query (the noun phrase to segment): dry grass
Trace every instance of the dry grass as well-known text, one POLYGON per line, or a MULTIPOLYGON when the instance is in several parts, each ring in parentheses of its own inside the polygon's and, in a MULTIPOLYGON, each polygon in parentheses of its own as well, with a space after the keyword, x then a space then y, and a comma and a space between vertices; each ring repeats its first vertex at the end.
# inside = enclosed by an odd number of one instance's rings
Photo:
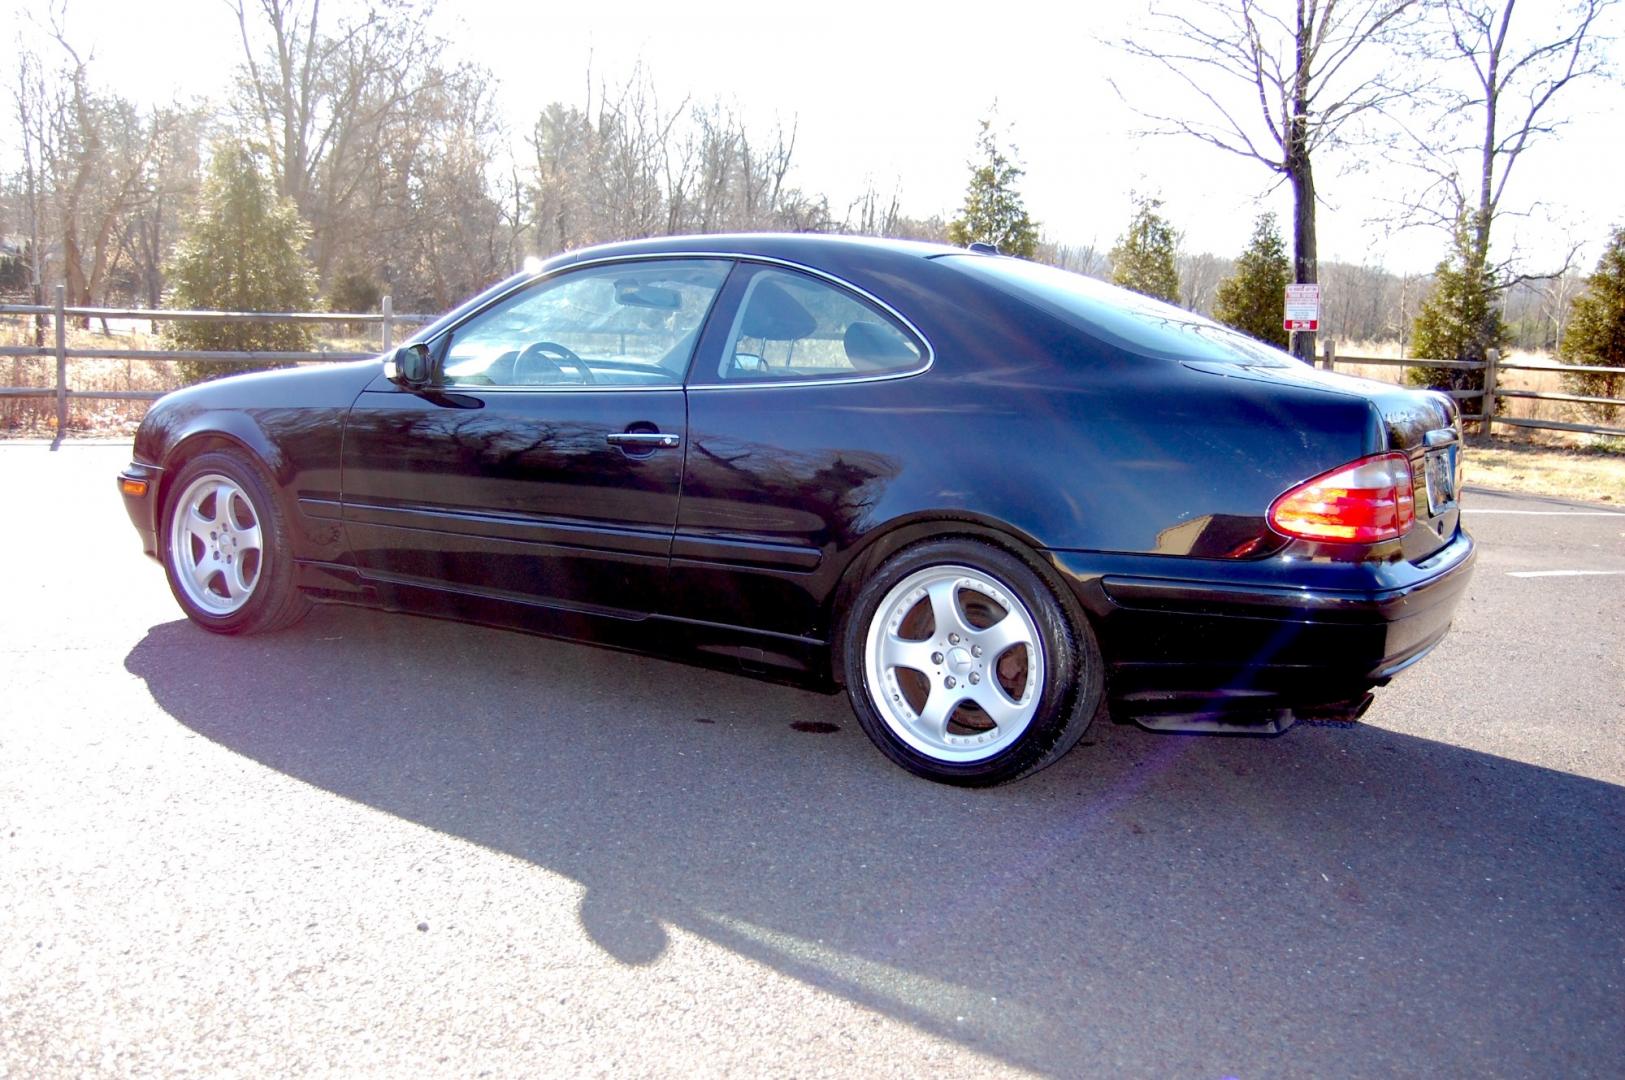
MULTIPOLYGON (((167 392, 183 385, 173 362, 132 359, 106 360, 70 358, 67 362, 67 385, 76 390, 167 392)), ((144 401, 70 400, 68 434, 107 436, 132 434, 149 404, 144 401)), ((55 435, 57 422, 54 398, 0 398, 0 436, 55 435)), ((55 384, 55 359, 50 357, 32 358, 5 358, 0 361, 1 380, 6 386, 52 388, 55 384)), ((137 334, 104 334, 94 331, 71 329, 68 333, 69 347, 87 348, 145 349, 158 347, 156 336, 137 334)), ((0 343, 10 346, 35 344, 30 329, 15 320, 0 329, 0 343)), ((54 342, 48 330, 45 344, 54 342)))
POLYGON ((1464 481, 1469 484, 1500 490, 1600 503, 1625 504, 1625 440, 1601 441, 1591 448, 1538 446, 1496 438, 1491 444, 1468 446, 1464 460, 1464 481))
MULTIPOLYGON (((67 362, 67 386, 76 391, 133 391, 168 392, 184 385, 174 362, 137 359, 86 359, 70 357, 67 362)), ((150 403, 145 401, 70 400, 68 434, 104 437, 132 435, 150 403)), ((57 421, 54 397, 36 398, 0 398, 0 436, 55 436, 57 421)), ((33 358, 0 358, 0 386, 52 388, 55 384, 55 359, 50 357, 33 358)), ((163 347, 157 334, 138 332, 103 333, 98 329, 69 328, 68 348, 131 349, 157 349, 163 347)), ((34 345, 33 330, 27 319, 11 318, 0 324, 0 345, 34 345)), ((378 349, 377 341, 364 337, 325 336, 311 347, 340 351, 366 352, 378 349)), ((48 347, 55 342, 49 327, 44 338, 48 347)))

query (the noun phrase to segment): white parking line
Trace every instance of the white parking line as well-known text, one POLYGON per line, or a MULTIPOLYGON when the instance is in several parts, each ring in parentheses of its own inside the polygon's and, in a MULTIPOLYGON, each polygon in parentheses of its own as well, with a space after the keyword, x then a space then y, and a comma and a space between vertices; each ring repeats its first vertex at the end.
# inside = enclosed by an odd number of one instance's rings
POLYGON ((1591 576, 1618 576, 1625 575, 1625 571, 1573 570, 1550 570, 1546 571, 1509 572, 1507 576, 1519 578, 1568 577, 1591 576))
POLYGON ((1548 511, 1505 509, 1488 509, 1468 506, 1462 508, 1463 512, 1478 514, 1492 514, 1534 516, 1587 516, 1610 517, 1625 517, 1625 513, 1610 511, 1589 510, 1581 511, 1548 511))

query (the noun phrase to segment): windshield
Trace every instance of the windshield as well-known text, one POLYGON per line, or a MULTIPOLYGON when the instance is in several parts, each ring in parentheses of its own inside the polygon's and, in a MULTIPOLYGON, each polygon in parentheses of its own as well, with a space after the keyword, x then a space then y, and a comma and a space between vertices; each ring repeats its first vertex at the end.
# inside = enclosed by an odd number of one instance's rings
POLYGON ((953 254, 941 257, 942 261, 1054 315, 1102 341, 1135 352, 1174 360, 1214 362, 1253 367, 1291 367, 1301 363, 1290 355, 1194 313, 1088 277, 1016 258, 953 254))

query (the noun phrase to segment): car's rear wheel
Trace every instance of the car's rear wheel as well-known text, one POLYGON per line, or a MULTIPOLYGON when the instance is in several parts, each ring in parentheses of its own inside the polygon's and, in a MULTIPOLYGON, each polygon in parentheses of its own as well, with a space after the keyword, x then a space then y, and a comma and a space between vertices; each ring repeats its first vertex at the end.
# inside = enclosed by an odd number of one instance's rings
POLYGON ((918 544, 889 559, 860 589, 845 624, 842 647, 845 680, 855 713, 868 736, 893 762, 937 782, 984 787, 1018 778, 1054 762, 1077 741, 1093 717, 1103 694, 1102 660, 1087 621, 1071 619, 1053 591, 1031 567, 1011 553, 977 540, 951 539, 918 544))
POLYGON ((255 464, 235 451, 213 451, 187 462, 170 486, 162 531, 164 564, 171 589, 184 611, 195 623, 214 632, 236 634, 264 632, 291 625, 307 612, 311 603, 294 587, 286 524, 270 484, 255 464))

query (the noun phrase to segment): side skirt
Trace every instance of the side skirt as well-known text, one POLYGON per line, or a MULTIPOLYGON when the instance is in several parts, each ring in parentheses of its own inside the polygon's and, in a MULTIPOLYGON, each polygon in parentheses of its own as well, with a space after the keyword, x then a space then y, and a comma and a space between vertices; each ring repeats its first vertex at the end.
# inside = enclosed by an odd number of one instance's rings
POLYGON ((483 595, 416 582, 387 580, 362 575, 350 566, 302 561, 297 566, 299 587, 317 601, 377 608, 508 630, 667 659, 715 670, 727 671, 823 693, 837 693, 840 689, 830 677, 829 644, 818 639, 762 632, 739 627, 660 615, 637 616, 548 604, 527 599, 483 595))

